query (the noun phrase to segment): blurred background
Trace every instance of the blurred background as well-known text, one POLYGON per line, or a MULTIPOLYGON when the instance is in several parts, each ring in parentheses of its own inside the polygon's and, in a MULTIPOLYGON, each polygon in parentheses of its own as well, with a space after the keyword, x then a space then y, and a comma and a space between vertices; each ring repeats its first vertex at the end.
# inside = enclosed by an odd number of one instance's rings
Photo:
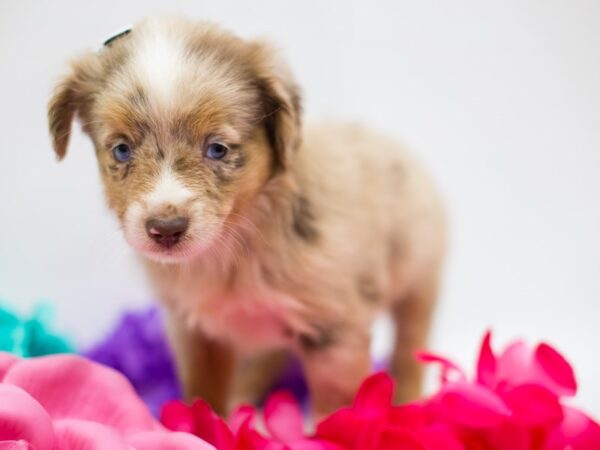
MULTIPOLYGON (((83 50, 98 48, 111 33, 150 14, 168 14, 217 21, 244 37, 267 36, 283 50, 303 87, 307 119, 334 118, 360 121, 404 141, 432 172, 447 202, 451 218, 451 248, 444 291, 430 348, 450 355, 471 369, 481 336, 489 326, 495 331, 497 347, 515 337, 552 342, 573 361, 582 388, 574 403, 600 416, 600 131, 600 2, 567 0, 453 1, 307 1, 161 1, 105 0, 101 2, 1 0, 0 5, 0 301, 27 314, 42 299, 56 305, 56 326, 83 344, 99 339, 125 308, 147 305, 153 297, 113 218, 105 207, 92 145, 76 128, 65 162, 56 164, 47 133, 46 104, 52 87, 66 68, 65 61, 83 50)), ((388 349, 389 332, 384 321, 378 327, 374 350, 379 356, 388 349)))

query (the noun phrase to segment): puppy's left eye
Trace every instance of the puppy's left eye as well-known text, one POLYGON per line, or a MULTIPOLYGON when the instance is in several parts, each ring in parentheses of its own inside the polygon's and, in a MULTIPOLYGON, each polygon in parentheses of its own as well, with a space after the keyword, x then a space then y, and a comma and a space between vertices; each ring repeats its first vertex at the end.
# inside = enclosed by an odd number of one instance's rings
POLYGON ((123 143, 118 145, 113 148, 113 154, 116 160, 120 162, 126 162, 130 160, 132 156, 132 152, 130 147, 126 144, 123 143))
POLYGON ((217 143, 212 143, 207 147, 206 152, 206 157, 212 160, 220 160, 224 158, 228 152, 228 147, 223 144, 217 143))

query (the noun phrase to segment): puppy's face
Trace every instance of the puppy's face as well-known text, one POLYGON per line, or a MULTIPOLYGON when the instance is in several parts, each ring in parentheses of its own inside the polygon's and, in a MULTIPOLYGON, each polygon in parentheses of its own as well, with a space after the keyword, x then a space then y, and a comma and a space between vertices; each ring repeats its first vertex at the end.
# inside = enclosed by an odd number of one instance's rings
POLYGON ((297 143, 299 130, 299 96, 284 67, 274 60, 272 52, 263 44, 243 41, 211 25, 179 21, 145 21, 98 52, 85 55, 73 63, 72 72, 57 88, 49 106, 49 123, 56 153, 61 159, 66 151, 72 118, 79 117, 84 131, 93 139, 109 206, 116 212, 127 240, 136 250, 149 258, 163 262, 179 262, 189 260, 226 238, 227 229, 271 178, 284 170, 297 143))

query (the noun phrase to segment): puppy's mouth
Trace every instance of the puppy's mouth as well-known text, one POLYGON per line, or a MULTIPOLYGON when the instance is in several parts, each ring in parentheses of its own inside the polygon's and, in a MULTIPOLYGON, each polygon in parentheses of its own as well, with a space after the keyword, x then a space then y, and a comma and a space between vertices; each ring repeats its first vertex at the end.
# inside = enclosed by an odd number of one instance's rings
POLYGON ((193 259, 200 252, 184 242, 179 243, 167 248, 153 244, 150 244, 147 248, 141 249, 137 248, 136 250, 145 257, 155 262, 170 264, 174 264, 187 262, 193 259))
POLYGON ((125 238, 133 249, 143 256, 155 262, 174 264, 188 262, 202 252, 202 245, 193 238, 193 234, 190 229, 190 220, 184 217, 174 217, 172 218, 151 218, 146 221, 143 227, 139 226, 133 229, 125 227, 125 238))

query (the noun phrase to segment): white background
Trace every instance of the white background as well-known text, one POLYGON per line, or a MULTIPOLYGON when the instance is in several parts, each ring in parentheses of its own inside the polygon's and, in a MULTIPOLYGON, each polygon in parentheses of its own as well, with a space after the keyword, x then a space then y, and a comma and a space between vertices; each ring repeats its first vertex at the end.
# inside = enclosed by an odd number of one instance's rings
POLYGON ((65 162, 57 165, 51 152, 44 111, 52 85, 64 70, 64 61, 84 49, 95 48, 114 30, 149 14, 166 13, 218 21, 243 36, 269 36, 284 50, 305 90, 307 116, 357 119, 407 142, 434 174, 446 198, 452 221, 452 246, 445 289, 431 347, 444 352, 471 367, 480 336, 489 325, 497 332, 497 344, 514 337, 550 340, 566 353, 575 365, 582 389, 576 402, 600 417, 600 177, 600 1, 386 1, 376 2, 338 1, 128 1, 124 0, 32 2, 0 0, 0 299, 26 313, 41 299, 52 300, 57 307, 56 326, 85 343, 98 339, 124 307, 146 304, 152 297, 112 218, 104 207, 94 155, 90 143, 76 131, 65 162))

